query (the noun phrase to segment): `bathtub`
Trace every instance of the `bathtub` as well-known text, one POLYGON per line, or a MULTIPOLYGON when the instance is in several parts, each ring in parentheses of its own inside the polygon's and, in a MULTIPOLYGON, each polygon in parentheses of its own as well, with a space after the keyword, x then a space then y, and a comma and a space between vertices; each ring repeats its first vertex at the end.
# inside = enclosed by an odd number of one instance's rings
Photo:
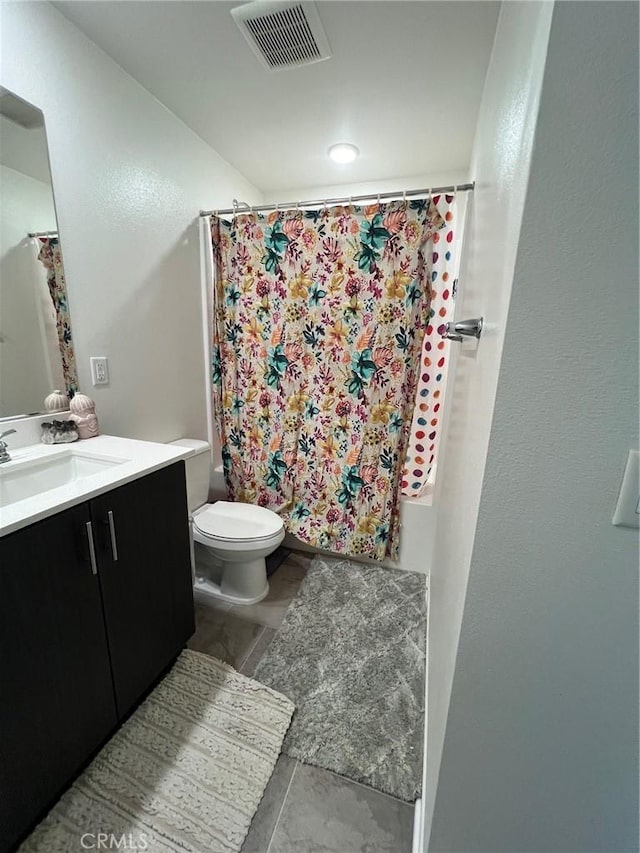
MULTIPOLYGON (((433 504, 433 495, 429 491, 418 498, 401 498, 401 523, 400 554, 397 562, 388 559, 383 562, 387 567, 419 572, 426 575, 430 574, 436 526, 436 508, 433 504)), ((227 498, 222 465, 213 467, 210 484, 210 500, 226 500, 227 498)), ((283 545, 290 548, 311 553, 323 553, 333 557, 337 555, 311 547, 287 532, 283 545)), ((362 558, 356 558, 360 562, 372 562, 362 558)))

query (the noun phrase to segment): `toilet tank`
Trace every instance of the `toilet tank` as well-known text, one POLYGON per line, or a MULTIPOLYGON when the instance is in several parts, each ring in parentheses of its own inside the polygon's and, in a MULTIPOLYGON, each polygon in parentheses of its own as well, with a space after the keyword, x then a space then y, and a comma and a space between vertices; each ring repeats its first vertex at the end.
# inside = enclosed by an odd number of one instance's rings
POLYGON ((172 445, 189 448, 193 451, 191 455, 185 459, 186 471, 187 493, 189 512, 193 511, 207 502, 209 490, 211 459, 210 445, 204 441, 187 438, 181 438, 168 443, 172 445))

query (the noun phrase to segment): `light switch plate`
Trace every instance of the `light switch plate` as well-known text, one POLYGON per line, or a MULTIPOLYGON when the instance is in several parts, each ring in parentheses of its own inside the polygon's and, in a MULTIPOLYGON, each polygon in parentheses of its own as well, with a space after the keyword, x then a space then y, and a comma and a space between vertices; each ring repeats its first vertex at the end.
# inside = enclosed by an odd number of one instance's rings
POLYGON ((613 525, 636 528, 640 527, 640 451, 630 449, 627 461, 616 508, 612 521, 613 525))
POLYGON ((108 361, 107 357, 91 357, 90 362, 92 382, 93 386, 101 385, 105 385, 109 383, 108 361))

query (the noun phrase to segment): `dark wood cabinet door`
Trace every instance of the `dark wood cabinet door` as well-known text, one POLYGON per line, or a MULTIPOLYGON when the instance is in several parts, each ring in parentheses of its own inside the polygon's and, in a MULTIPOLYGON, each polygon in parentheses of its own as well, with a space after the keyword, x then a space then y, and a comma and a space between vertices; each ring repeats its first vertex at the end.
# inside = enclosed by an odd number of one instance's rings
POLYGON ((116 726, 117 721, 98 575, 93 574, 89 556, 86 524, 90 520, 88 504, 82 504, 0 539, 0 851, 10 848, 30 827, 116 726))
POLYGON ((176 657, 194 630, 194 617, 184 462, 178 462, 110 492, 91 501, 91 516, 97 533, 99 570, 118 712, 120 718, 126 715, 167 665, 176 657))

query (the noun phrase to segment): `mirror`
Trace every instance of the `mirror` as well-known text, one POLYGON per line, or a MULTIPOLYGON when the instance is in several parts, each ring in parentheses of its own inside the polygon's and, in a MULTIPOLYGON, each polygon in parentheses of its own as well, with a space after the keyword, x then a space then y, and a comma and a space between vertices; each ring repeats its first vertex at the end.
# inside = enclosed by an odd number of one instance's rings
POLYGON ((45 410, 44 399, 56 389, 71 398, 78 387, 61 245, 58 234, 43 114, 40 110, 0 87, 0 420, 23 415, 41 413, 45 410))

